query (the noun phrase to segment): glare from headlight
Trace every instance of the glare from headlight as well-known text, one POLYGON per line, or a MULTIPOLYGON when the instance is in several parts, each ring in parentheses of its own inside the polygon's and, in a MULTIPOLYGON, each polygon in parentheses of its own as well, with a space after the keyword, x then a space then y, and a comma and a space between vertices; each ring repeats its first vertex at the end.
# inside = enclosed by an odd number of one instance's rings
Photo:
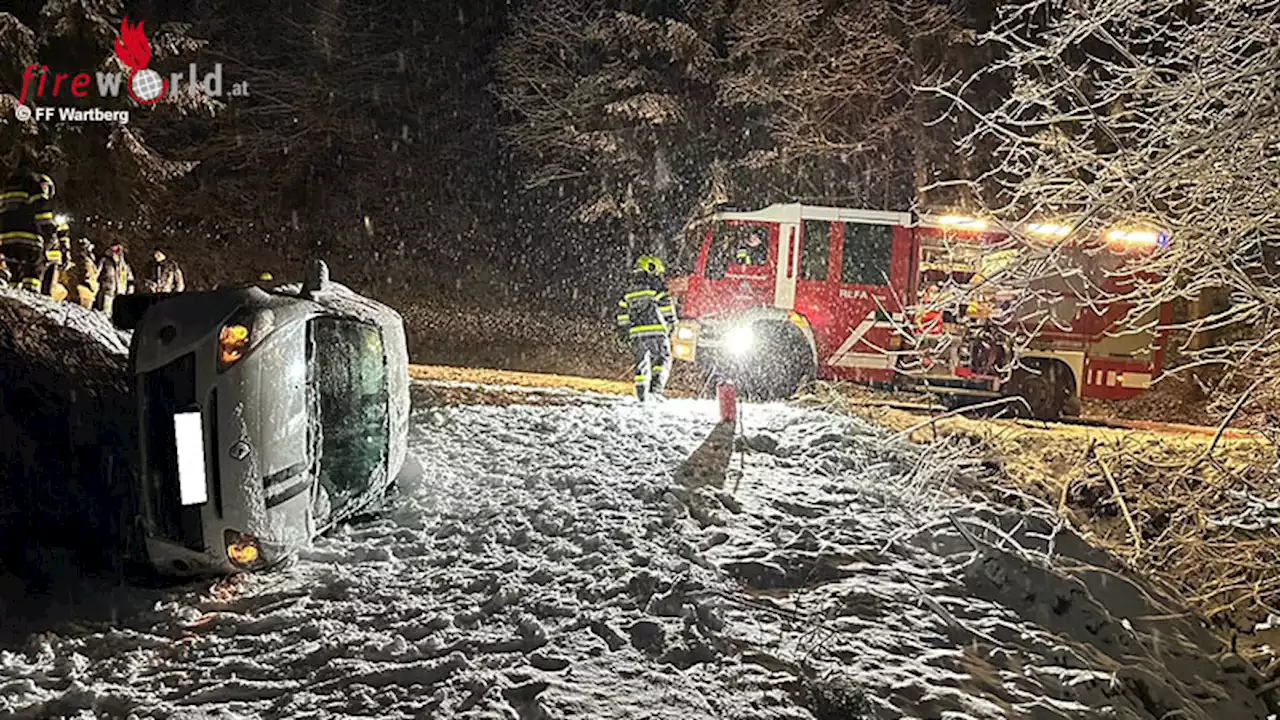
POLYGON ((694 336, 693 328, 686 326, 678 328, 676 335, 677 339, 682 340, 692 340, 694 336))
POLYGON ((724 346, 729 353, 735 356, 744 356, 753 348, 755 339, 753 328, 749 325, 740 325, 729 330, 724 337, 724 346))

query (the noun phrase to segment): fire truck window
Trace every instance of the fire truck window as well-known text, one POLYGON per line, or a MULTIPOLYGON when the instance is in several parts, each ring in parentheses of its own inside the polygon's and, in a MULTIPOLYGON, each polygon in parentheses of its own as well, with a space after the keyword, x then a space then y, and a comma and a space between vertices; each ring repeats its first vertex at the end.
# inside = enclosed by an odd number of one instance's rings
POLYGON ((844 284, 887 285, 892 246, 892 227, 887 225, 867 225, 855 223, 845 223, 845 227, 841 279, 844 284))
POLYGON ((716 226, 711 255, 708 262, 707 276, 713 279, 723 278, 730 265, 743 267, 764 266, 768 261, 768 230, 766 226, 722 223, 716 226))
POLYGON ((827 277, 828 262, 830 250, 830 233, 831 223, 826 221, 805 220, 803 226, 801 265, 801 279, 815 281, 825 281, 827 277))
POLYGON ((676 276, 692 272, 696 263, 707 230, 706 226, 697 226, 687 230, 675 239, 676 245, 675 251, 667 265, 667 272, 669 276, 676 276))

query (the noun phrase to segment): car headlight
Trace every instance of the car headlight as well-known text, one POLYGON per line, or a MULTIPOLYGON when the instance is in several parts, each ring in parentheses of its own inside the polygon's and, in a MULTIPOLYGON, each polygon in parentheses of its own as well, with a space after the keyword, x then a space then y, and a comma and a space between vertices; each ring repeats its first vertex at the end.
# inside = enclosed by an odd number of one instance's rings
POLYGON ((262 309, 255 312, 240 312, 225 322, 219 332, 218 341, 218 370, 222 372, 234 366, 264 341, 276 328, 275 313, 269 309, 262 309))
POLYGON ((228 529, 224 533, 227 557, 237 567, 247 569, 255 565, 261 558, 261 551, 257 539, 251 535, 228 529))
POLYGON ((731 354, 735 356, 743 356, 750 352, 755 343, 755 334, 751 325, 739 325, 729 330, 724 337, 724 347, 731 354))
POLYGON ((221 329, 219 337, 219 348, 218 353, 220 370, 225 370, 240 361, 248 350, 250 338, 250 329, 244 324, 228 324, 221 329))
POLYGON ((676 336, 677 339, 686 341, 694 339, 694 329, 689 326, 682 326, 677 329, 676 336))

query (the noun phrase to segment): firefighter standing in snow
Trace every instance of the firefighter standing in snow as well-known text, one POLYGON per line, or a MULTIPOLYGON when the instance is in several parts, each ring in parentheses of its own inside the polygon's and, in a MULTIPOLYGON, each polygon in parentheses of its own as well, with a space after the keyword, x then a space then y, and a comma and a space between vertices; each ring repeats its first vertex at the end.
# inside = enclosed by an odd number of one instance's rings
POLYGON ((110 316, 113 310, 114 299, 119 295, 130 294, 134 291, 135 280, 132 271, 125 258, 123 246, 118 243, 110 247, 107 254, 100 262, 97 268, 99 288, 95 302, 95 307, 110 316))
POLYGON ((644 401, 649 395, 661 398, 670 371, 671 353, 670 333, 675 326, 677 318, 673 302, 668 295, 665 282, 662 277, 664 270, 662 261, 658 258, 645 255, 637 260, 627 291, 619 302, 617 325, 619 340, 629 340, 633 351, 635 371, 635 389, 638 400, 644 401))
POLYGON ((66 280, 71 300, 86 308, 92 308, 98 292, 99 282, 97 265, 92 244, 87 238, 80 238, 77 242, 77 247, 66 273, 66 280))
POLYGON ((155 249, 153 256, 153 261, 144 268, 143 284, 145 293, 179 293, 185 291, 185 278, 178 264, 160 249, 155 249))
POLYGON ((63 217, 55 217, 56 229, 54 237, 45 244, 45 269, 42 275, 41 293, 60 302, 67 298, 68 288, 64 285, 65 275, 71 261, 71 238, 69 221, 63 217))
POLYGON ((48 175, 36 173, 20 173, 11 177, 0 192, 0 251, 5 257, 14 282, 33 292, 39 292, 45 263, 44 255, 48 241, 52 242, 55 232, 54 215, 48 204, 55 194, 55 185, 48 175))

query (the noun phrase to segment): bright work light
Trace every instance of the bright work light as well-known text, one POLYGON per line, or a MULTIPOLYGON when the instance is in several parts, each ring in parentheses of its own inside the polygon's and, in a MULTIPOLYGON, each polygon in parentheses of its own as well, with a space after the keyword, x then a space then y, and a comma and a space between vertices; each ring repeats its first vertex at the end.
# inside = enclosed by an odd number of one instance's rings
POLYGON ((739 325, 728 331, 724 337, 724 344, 726 349, 730 354, 740 357, 749 353, 754 346, 755 340, 754 329, 749 325, 739 325))

